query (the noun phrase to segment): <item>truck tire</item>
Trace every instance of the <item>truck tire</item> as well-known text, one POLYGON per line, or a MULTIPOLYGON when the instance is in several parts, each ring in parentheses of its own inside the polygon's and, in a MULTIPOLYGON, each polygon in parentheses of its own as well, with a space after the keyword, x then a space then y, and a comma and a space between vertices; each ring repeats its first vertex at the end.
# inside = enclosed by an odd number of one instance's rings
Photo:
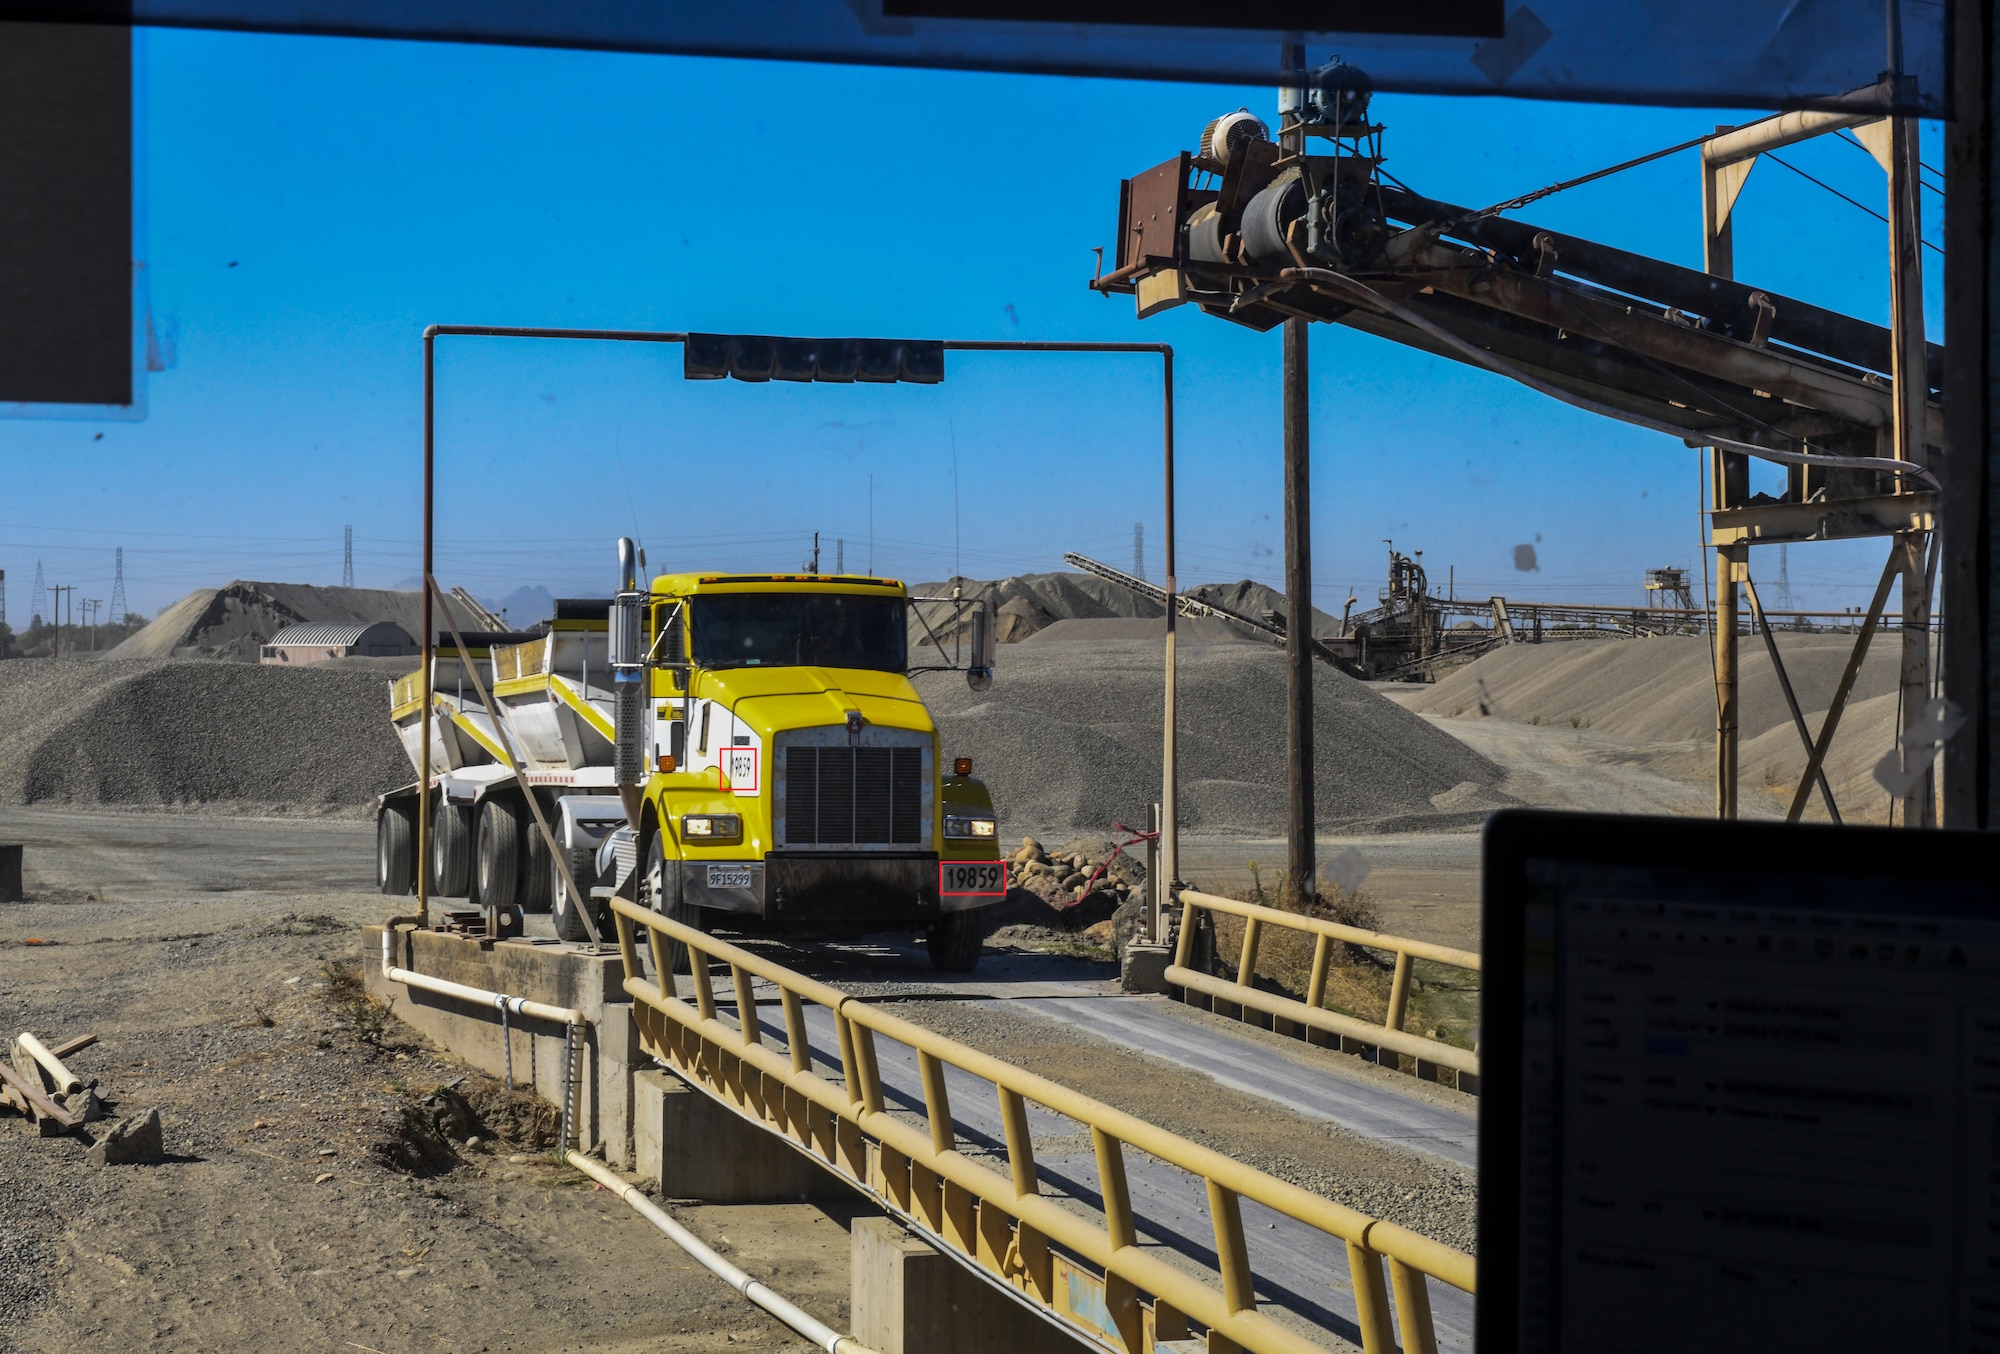
POLYGON ((522 806, 509 795, 487 799, 479 809, 475 857, 477 895, 484 906, 509 907, 517 905, 522 877, 521 818, 525 815, 522 806))
MULTIPOLYGON (((640 886, 640 901, 642 905, 676 922, 704 931, 700 908, 686 904, 675 889, 675 896, 663 899, 667 874, 664 849, 664 834, 656 830, 649 839, 640 886)), ((669 938, 665 948, 673 973, 687 974, 692 972, 690 952, 686 944, 669 938)))
POLYGON ((928 932, 926 942, 932 969, 942 972, 971 972, 976 969, 982 952, 985 933, 984 919, 978 909, 945 914, 928 932))
MULTIPOLYGON (((532 820, 521 824, 525 840, 523 855, 523 878, 519 895, 523 912, 547 912, 552 904, 554 871, 546 842, 538 826, 532 820)), ((548 807, 543 804, 545 816, 548 807)))
MULTIPOLYGON (((582 917, 560 874, 551 867, 550 909, 556 935, 561 940, 575 942, 589 942, 590 936, 582 917)), ((568 851, 570 872, 578 886, 588 894, 596 879, 594 853, 588 849, 568 851)))
POLYGON ((441 897, 469 897, 471 892, 472 823, 470 806, 456 805, 441 798, 434 816, 430 846, 431 891, 441 897))
POLYGON ((403 801, 383 805, 378 812, 377 839, 378 888, 383 895, 405 896, 415 892, 416 876, 414 853, 415 819, 414 806, 403 801))

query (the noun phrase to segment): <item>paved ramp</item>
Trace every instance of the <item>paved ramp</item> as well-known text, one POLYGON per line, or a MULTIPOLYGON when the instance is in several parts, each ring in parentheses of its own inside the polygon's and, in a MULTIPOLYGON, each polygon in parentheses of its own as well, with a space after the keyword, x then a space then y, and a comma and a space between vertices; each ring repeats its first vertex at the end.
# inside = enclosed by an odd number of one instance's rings
MULTIPOLYGON (((1468 1168, 1477 1168, 1477 1117, 1401 1093, 1397 1088, 1329 1071, 1321 1074, 1280 1052, 1176 1014, 1163 999, 1081 1000, 1037 997, 1008 1002, 1007 1010, 1054 1020, 1112 1042, 1197 1071, 1234 1090, 1276 1102, 1299 1113, 1338 1124, 1355 1133, 1422 1152, 1468 1168)), ((1328 1051, 1327 1059, 1345 1056, 1328 1051)))
MULTIPOLYGON (((1275 1316, 1289 1311, 1358 1345, 1359 1335, 1345 1247, 1337 1240, 1246 1199, 1242 1211, 1259 1302, 1275 1316)), ((1216 1257, 1204 1183, 1200 1179, 1138 1151, 1127 1150, 1126 1165, 1140 1244, 1211 1267, 1216 1257)), ((1101 1208, 1095 1161, 1082 1126, 1039 1106, 1029 1106, 1029 1129, 1037 1144, 1035 1160, 1045 1196, 1075 1200, 1094 1211, 1101 1208)), ((954 1125, 964 1151, 1004 1158, 1004 1130, 992 1084, 946 1065, 945 1074, 954 1125)), ((916 1052, 902 1044, 878 1036, 877 1055, 887 1106, 920 1122, 924 1104, 916 1052)), ((1430 1285, 1440 1350, 1472 1350, 1473 1299, 1443 1284, 1430 1285)), ((815 1067, 836 1077, 840 1066, 832 1012, 810 1005, 804 1009, 815 1067)), ((1269 1088, 1281 1070, 1294 1080, 1285 1102, 1295 1103, 1301 1068, 1263 1050, 1252 1050, 1273 1060, 1254 1074, 1255 1083, 1269 1088)), ((1035 999, 1059 1010, 1073 1007, 1145 1010, 1153 1004, 1135 999, 1078 1001, 1035 999)), ((760 1023, 772 1039, 783 1038, 782 1016, 759 1009, 760 1023)), ((1224 1037, 1217 1039, 1240 1062, 1246 1043, 1224 1037)), ((1152 1009, 1150 1017, 1188 1028, 1171 1015, 1152 1009)), ((1139 1015, 1141 1037, 1157 1033, 1139 1015)))

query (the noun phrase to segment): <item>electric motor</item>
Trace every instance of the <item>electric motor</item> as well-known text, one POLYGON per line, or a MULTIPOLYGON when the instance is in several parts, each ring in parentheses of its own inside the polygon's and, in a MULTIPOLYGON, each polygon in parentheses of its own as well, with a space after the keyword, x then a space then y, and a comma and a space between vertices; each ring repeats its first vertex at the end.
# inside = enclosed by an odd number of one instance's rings
POLYGON ((1212 161, 1226 170, 1235 154, 1244 143, 1252 141, 1269 141, 1269 132, 1265 123, 1244 108, 1212 120, 1203 131, 1198 150, 1199 157, 1212 161))

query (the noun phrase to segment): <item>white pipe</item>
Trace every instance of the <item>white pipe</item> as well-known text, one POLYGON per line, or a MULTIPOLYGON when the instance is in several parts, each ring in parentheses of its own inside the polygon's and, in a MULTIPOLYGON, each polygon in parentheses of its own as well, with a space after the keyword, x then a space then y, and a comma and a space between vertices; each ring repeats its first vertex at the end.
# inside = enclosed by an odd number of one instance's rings
POLYGON ((725 1259, 632 1186, 605 1167, 573 1151, 565 1150, 562 1159, 620 1198, 698 1262, 752 1302, 829 1354, 879 1354, 850 1336, 834 1330, 725 1259))
POLYGON ((1703 146, 1703 159, 1712 166, 1719 167, 1757 157, 1761 153, 1778 149, 1830 132, 1882 120, 1880 111, 1852 112, 1801 110, 1762 120, 1714 137, 1703 146))
POLYGON ((524 1015, 574 1026, 589 1025, 587 1018, 577 1009, 557 1007, 523 998, 476 988, 392 967, 384 974, 390 981, 483 1005, 501 1007, 517 1015, 524 1015))
POLYGON ((45 1070, 56 1084, 56 1092, 63 1094, 71 1094, 83 1088, 83 1081, 72 1072, 32 1033, 24 1031, 19 1034, 17 1042, 23 1051, 45 1070))
POLYGON ((574 1026, 588 1026, 590 1022, 583 1012, 575 1008, 563 1008, 497 992, 456 983, 391 966, 393 927, 385 926, 382 935, 382 972, 387 980, 481 1005, 501 1007, 517 1015, 524 1015, 574 1026))

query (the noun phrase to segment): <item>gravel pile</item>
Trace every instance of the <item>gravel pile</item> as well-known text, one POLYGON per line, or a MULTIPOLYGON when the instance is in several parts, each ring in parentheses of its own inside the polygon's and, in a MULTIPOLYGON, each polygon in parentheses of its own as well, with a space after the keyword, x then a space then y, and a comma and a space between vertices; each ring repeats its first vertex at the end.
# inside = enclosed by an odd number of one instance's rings
MULTIPOLYGON (((1143 828, 1147 805, 1160 796, 1162 654, 1155 643, 1116 641, 1099 644, 1024 644, 1004 648, 990 689, 973 693, 959 673, 924 674, 914 680, 942 730, 945 757, 968 756, 995 796, 1005 834, 1107 833, 1116 822, 1143 828)), ((1502 779, 1502 768, 1360 683, 1322 666, 1315 668, 1316 815, 1321 829, 1398 830, 1453 827, 1476 822, 1491 805, 1478 793, 1502 779), (1445 811, 1431 801, 1457 792, 1445 811)), ((1283 652, 1257 645, 1189 645, 1180 651, 1180 819, 1184 832, 1266 835, 1282 833, 1287 815, 1283 652)))
MULTIPOLYGON (((1481 657, 1429 687, 1414 688, 1399 700, 1409 710, 1450 718, 1493 718, 1616 735, 1643 744, 1692 744, 1686 752, 1654 755, 1651 764, 1669 774, 1699 780, 1712 776, 1715 700, 1708 640, 1695 636, 1510 645, 1481 657)), ((1889 797, 1873 780, 1873 766, 1896 744, 1899 635, 1885 634, 1873 640, 1828 755, 1826 770, 1844 816, 1860 821, 1883 821, 1889 797)), ((1740 637, 1740 777, 1746 795, 1768 794, 1776 804, 1787 804, 1807 759, 1760 637, 1740 637)), ((1852 649, 1853 635, 1779 633, 1779 651, 1811 730, 1818 731, 1852 649)), ((1807 811, 1814 818, 1825 815, 1816 793, 1807 811)))
MULTIPOLYGON (((1640 741, 1710 740, 1715 731, 1715 700, 1709 640, 1699 635, 1640 639, 1608 639, 1508 645, 1483 656, 1401 701, 1408 709, 1447 716, 1483 713, 1517 721, 1589 728, 1640 741)), ((1852 635, 1778 633, 1779 651, 1804 711, 1825 711, 1852 649, 1852 635)), ((1792 721, 1760 636, 1739 637, 1740 724, 1746 740, 1792 721)), ((1876 636, 1850 699, 1859 702, 1896 691, 1899 636, 1876 636)))
POLYGON ((236 580, 219 589, 199 589, 162 611, 153 621, 111 651, 118 659, 182 657, 224 658, 255 663, 261 646, 287 625, 301 623, 329 624, 392 621, 414 636, 421 635, 421 599, 419 593, 236 580))
POLYGON ((326 812, 363 807, 380 791, 410 780, 409 767, 389 723, 386 679, 379 673, 316 668, 291 669, 198 661, 22 662, 0 663, 0 802, 163 807, 219 806, 267 812, 326 812))

